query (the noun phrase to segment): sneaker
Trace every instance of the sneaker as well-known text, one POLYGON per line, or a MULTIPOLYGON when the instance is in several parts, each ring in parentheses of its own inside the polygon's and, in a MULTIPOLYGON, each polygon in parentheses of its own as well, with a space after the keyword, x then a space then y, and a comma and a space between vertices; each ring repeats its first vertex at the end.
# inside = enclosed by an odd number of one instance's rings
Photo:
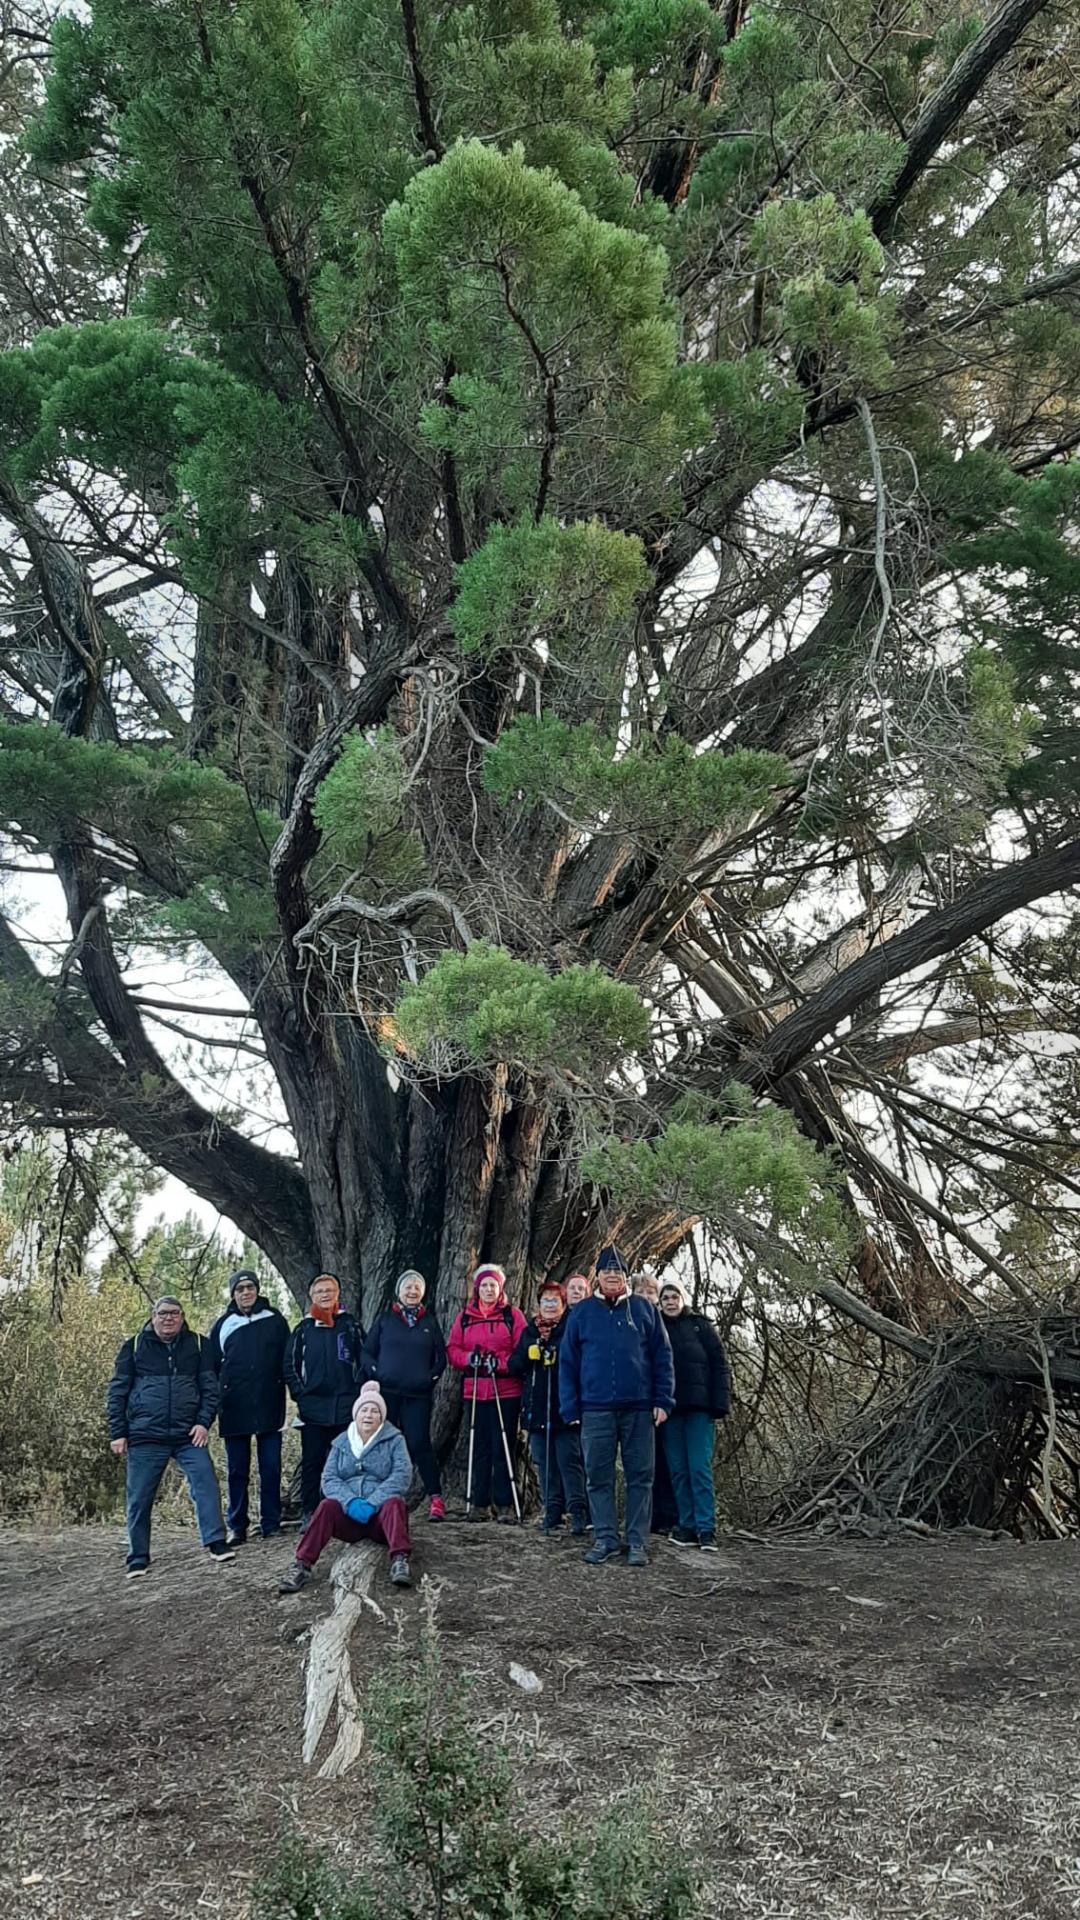
POLYGON ((706 1532, 699 1535, 698 1542, 700 1549, 705 1552, 709 1552, 713 1553, 717 1552, 717 1545, 716 1534, 713 1532, 706 1532))
POLYGON ((229 1547, 234 1548, 240 1547, 246 1544, 247 1539, 247 1535, 246 1531, 239 1531, 229 1528, 226 1534, 226 1543, 229 1547))
POLYGON ((571 1526, 571 1537, 578 1538, 586 1537, 590 1529, 586 1522, 579 1520, 573 1522, 571 1526))
POLYGON ((281 1526, 261 1529, 261 1539, 266 1540, 276 1538, 281 1536, 283 1530, 281 1526))
POLYGON ((402 1553, 393 1557, 391 1561, 389 1578, 393 1584, 404 1587, 410 1587, 412 1583, 411 1579, 410 1564, 408 1557, 402 1553))
POLYGON ((506 1525, 517 1525, 517 1517, 513 1508, 507 1507, 498 1507, 495 1515, 496 1523, 506 1525))
POLYGON ((446 1511, 443 1499, 439 1494, 431 1497, 428 1519, 433 1522, 440 1522, 446 1520, 446 1511))
POLYGON ((148 1574, 150 1567, 149 1561, 136 1561, 128 1565, 126 1576, 128 1580, 133 1580, 148 1574))
POLYGON ((208 1546, 207 1553, 214 1562, 221 1563, 232 1560, 236 1557, 233 1549, 224 1539, 212 1543, 208 1546))
POLYGON ((597 1543, 583 1555, 583 1563, 589 1565, 599 1565, 609 1560, 620 1556, 621 1550, 618 1544, 604 1545, 597 1543))
POLYGON ((697 1532, 681 1527, 676 1527, 668 1536, 671 1542, 679 1546, 691 1547, 699 1544, 697 1532))
POLYGON ((471 1523, 487 1522, 490 1517, 489 1512, 487 1508, 474 1507, 467 1511, 465 1518, 471 1523))
POLYGON ((295 1561, 288 1573, 279 1581, 278 1592, 284 1594, 292 1594, 300 1592, 311 1580, 311 1570, 295 1561))
POLYGON ((633 1545, 628 1548, 627 1559, 627 1565, 632 1568, 644 1568, 649 1564, 647 1551, 644 1546, 633 1545))

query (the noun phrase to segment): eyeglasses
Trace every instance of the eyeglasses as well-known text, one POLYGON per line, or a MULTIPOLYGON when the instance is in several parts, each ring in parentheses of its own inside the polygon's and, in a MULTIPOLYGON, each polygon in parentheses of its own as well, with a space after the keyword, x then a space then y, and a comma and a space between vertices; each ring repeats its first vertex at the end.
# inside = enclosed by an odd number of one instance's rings
POLYGON ((154 1317, 165 1319, 169 1319, 182 1317, 182 1309, 170 1308, 159 1308, 154 1310, 154 1317))
POLYGON ((248 1293, 253 1293, 257 1291, 256 1286, 252 1283, 242 1283, 234 1289, 235 1294, 248 1293))

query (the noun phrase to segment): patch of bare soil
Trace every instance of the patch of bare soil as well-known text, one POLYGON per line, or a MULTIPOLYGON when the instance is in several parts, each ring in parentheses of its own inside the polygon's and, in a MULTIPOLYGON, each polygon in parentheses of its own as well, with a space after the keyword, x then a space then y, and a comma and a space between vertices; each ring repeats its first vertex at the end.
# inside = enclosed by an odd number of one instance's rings
MULTIPOLYGON (((1080 1906, 1080 1544, 1021 1546, 968 1538, 881 1546, 728 1540, 715 1558, 657 1543, 649 1571, 584 1567, 575 1547, 507 1529, 418 1523, 415 1566, 441 1584, 440 1619, 450 1660, 478 1678, 478 1739, 504 1738, 519 1754, 531 1805, 572 1811, 632 1784, 664 1800, 678 1844, 702 1844, 712 1882, 701 1913, 773 1919, 1063 1920, 1080 1906), (527 1697, 508 1680, 512 1659, 539 1673, 544 1691, 527 1697)), ((327 1579, 296 1599, 278 1599, 273 1585, 289 1558, 289 1544, 249 1544, 230 1566, 210 1565, 187 1532, 157 1530, 151 1577, 127 1587, 122 1540, 114 1531, 0 1532, 0 1890, 5 1920, 212 1920, 246 1915, 252 1879, 292 1825, 344 1856, 362 1849, 368 1790, 362 1762, 340 1783, 306 1774, 299 1760, 305 1628, 331 1604, 327 1579)), ((353 1645, 359 1687, 387 1647, 392 1630, 365 1614, 353 1645)), ((398 1599, 409 1632, 421 1606, 416 1592, 398 1599)))

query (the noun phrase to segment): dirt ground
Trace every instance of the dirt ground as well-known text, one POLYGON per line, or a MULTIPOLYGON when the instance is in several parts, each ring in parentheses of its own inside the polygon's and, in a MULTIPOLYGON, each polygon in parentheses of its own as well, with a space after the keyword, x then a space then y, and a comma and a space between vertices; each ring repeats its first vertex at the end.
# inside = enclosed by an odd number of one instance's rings
MULTIPOLYGON (((418 1523, 415 1567, 441 1583, 440 1620, 451 1659, 480 1680, 484 1734, 515 1746, 536 1805, 592 1803, 620 1785, 639 1782, 663 1797, 681 1834, 704 1845, 711 1883, 702 1914, 789 1920, 876 1920, 883 1915, 955 1920, 1060 1920, 1080 1910, 1080 1544, 1025 1546, 967 1538, 886 1546, 728 1539, 716 1558, 658 1543, 648 1572, 584 1567, 569 1542, 546 1542, 529 1532, 418 1523), (511 1659, 536 1670, 545 1688, 529 1698, 507 1679, 511 1659)), ((367 1793, 362 1762, 342 1783, 319 1782, 300 1767, 300 1716, 307 1625, 331 1604, 326 1579, 297 1599, 277 1598, 273 1584, 290 1556, 288 1544, 251 1543, 230 1566, 210 1565, 187 1532, 158 1530, 152 1576, 129 1589, 118 1533, 71 1529, 55 1535, 0 1531, 0 1893, 4 1920, 184 1920, 246 1915, 251 1880, 282 1834, 296 1825, 342 1854, 359 1845, 367 1793)), ((360 1687, 392 1631, 365 1615, 353 1660, 360 1687)), ((416 1592, 401 1599, 407 1625, 421 1605, 416 1592)))

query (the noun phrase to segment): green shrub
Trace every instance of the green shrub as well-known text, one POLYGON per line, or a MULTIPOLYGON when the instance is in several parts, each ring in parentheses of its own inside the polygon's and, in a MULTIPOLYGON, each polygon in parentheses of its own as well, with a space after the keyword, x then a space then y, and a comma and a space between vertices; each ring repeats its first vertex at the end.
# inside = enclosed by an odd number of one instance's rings
POLYGON ((678 1920, 695 1912, 696 1869, 683 1844, 662 1833, 647 1804, 622 1795, 597 1818, 576 1820, 572 1828, 540 1834, 530 1825, 508 1752, 487 1732, 479 1737, 472 1722, 480 1706, 468 1681, 446 1672, 431 1601, 417 1646, 400 1640, 395 1655, 370 1683, 365 1716, 377 1797, 372 1808, 372 1857, 360 1875, 350 1877, 294 1839, 255 1889, 252 1920, 378 1920, 391 1908, 403 1920, 455 1915, 461 1920, 678 1920))

